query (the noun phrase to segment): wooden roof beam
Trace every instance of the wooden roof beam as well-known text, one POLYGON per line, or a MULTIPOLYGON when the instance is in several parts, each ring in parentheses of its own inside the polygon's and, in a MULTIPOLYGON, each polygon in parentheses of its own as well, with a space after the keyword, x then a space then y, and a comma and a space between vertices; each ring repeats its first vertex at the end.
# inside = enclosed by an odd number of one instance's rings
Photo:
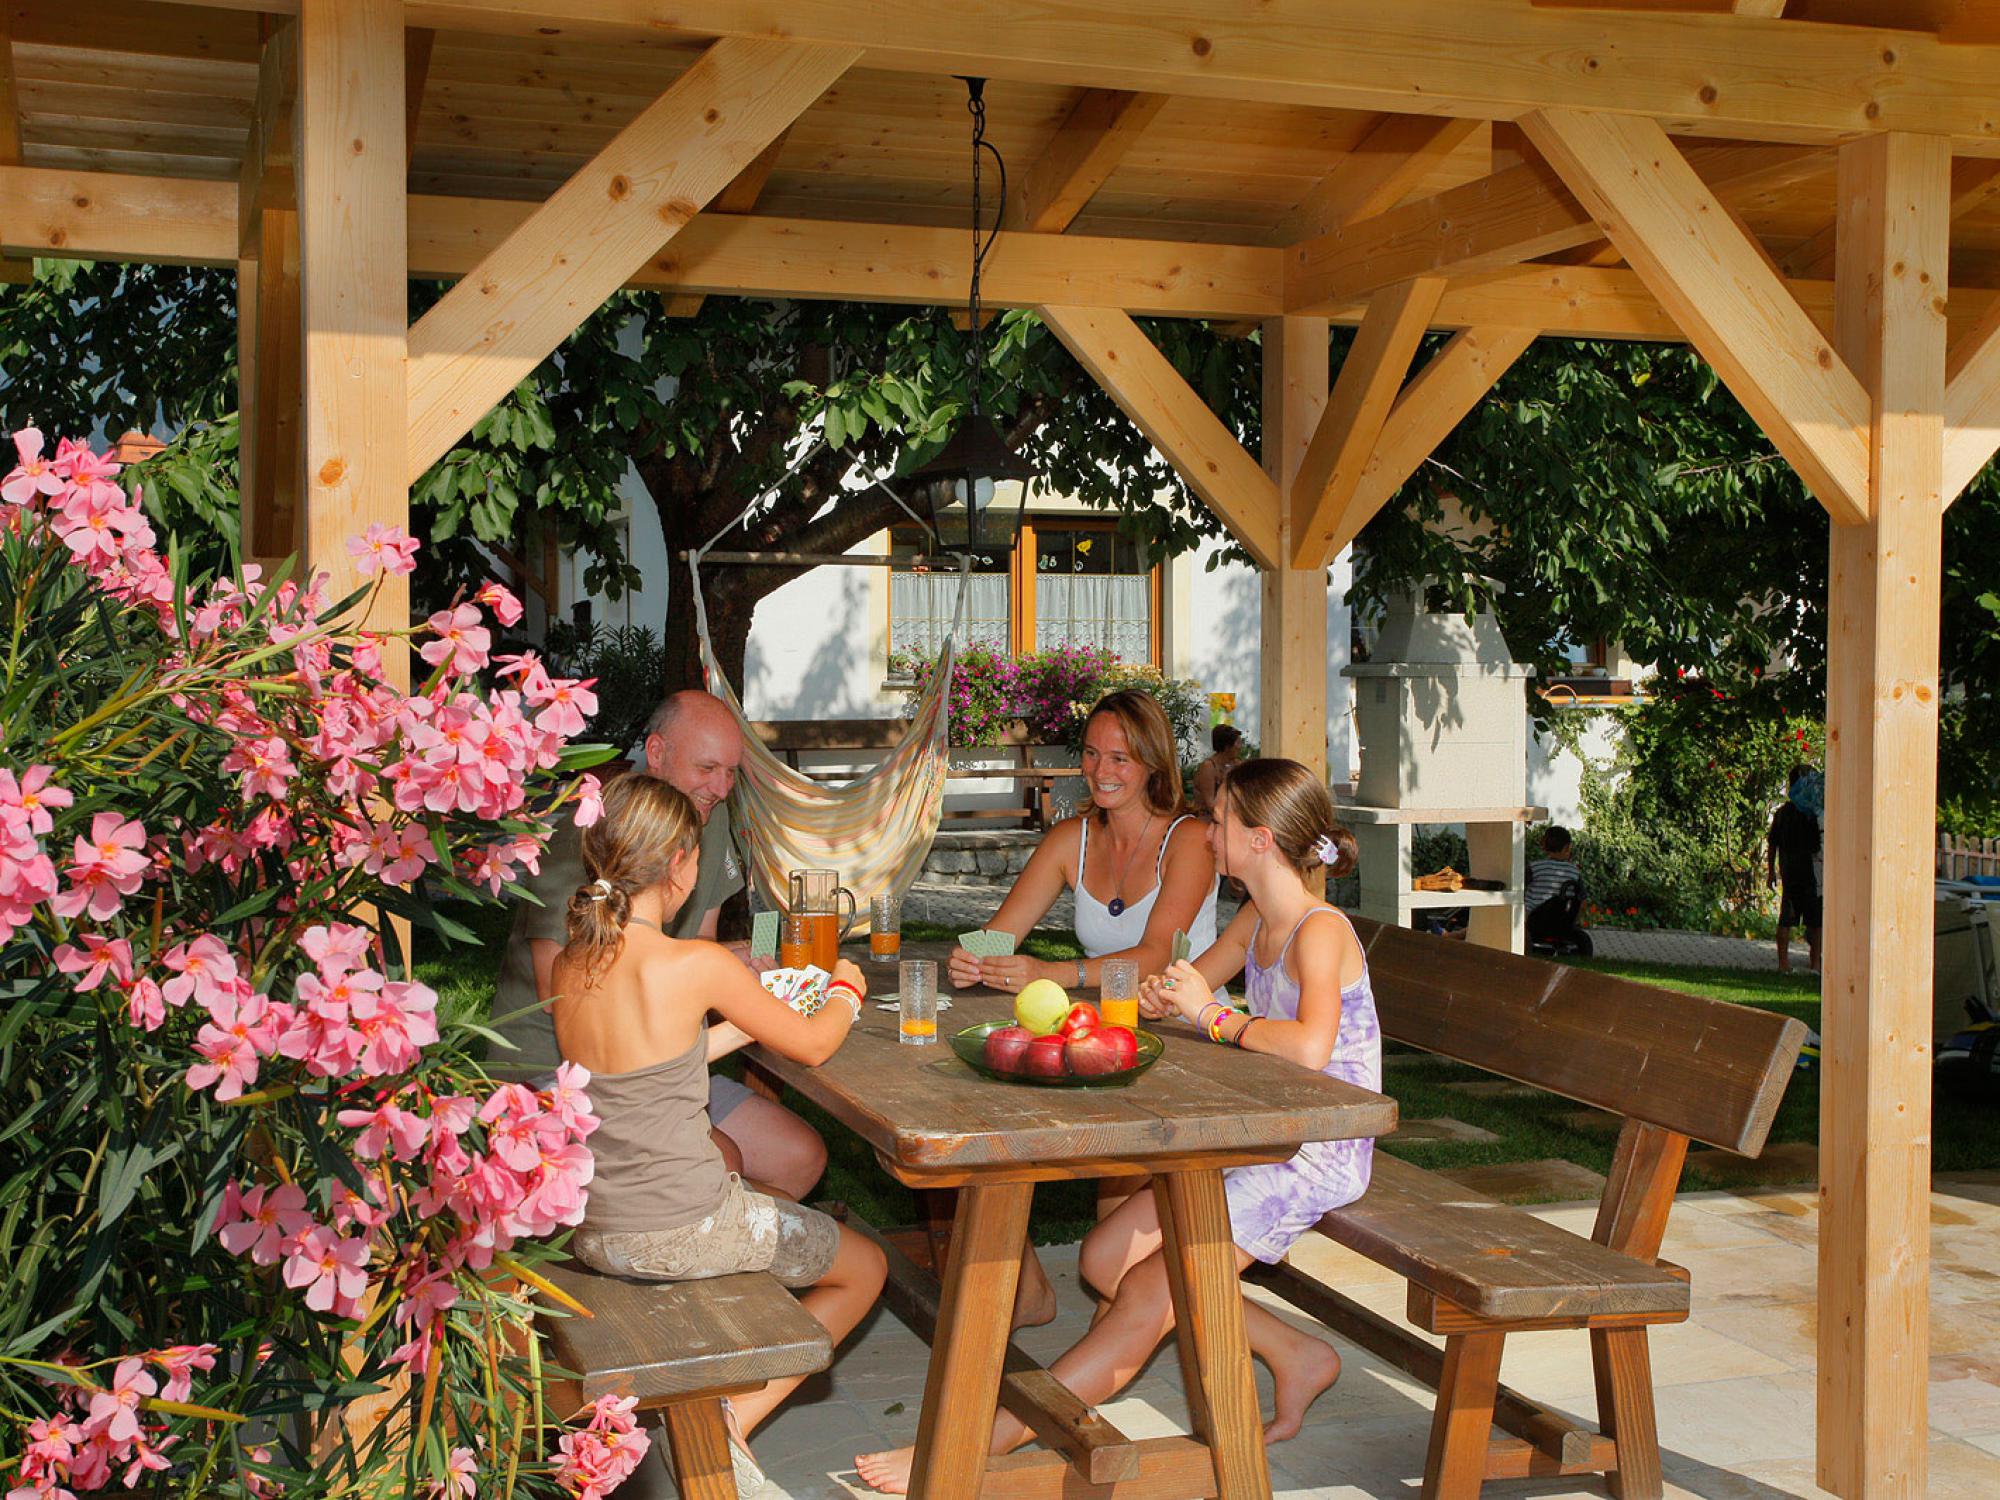
POLYGON ((1421 278, 1376 292, 1371 300, 1304 454, 1288 500, 1294 554, 1289 565, 1300 570, 1329 566, 1339 549, 1333 546, 1366 462, 1374 450, 1407 371, 1447 285, 1440 278, 1421 278))
POLYGON ((660 97, 496 247, 409 331, 409 478, 412 482, 674 236, 853 63, 856 48, 726 38, 716 43, 660 97))
POLYGON ((1283 567, 1279 542, 1281 501, 1277 485, 1130 317, 1117 309, 1046 305, 1037 309, 1045 324, 1205 502, 1261 569, 1283 567))
POLYGON ((1043 152, 1029 168, 1017 194, 1007 206, 1007 227, 1042 233, 1064 233, 1169 100, 1166 95, 1093 89, 1083 91, 1043 152))
POLYGON ((2000 449, 2000 299, 1995 300, 1977 326, 1951 343, 1947 361, 1944 422, 1943 502, 1948 508, 2000 449))
POLYGON ((1551 109, 1525 121, 1531 140, 1600 223, 1609 237, 1838 523, 1864 522, 1870 514, 1868 436, 1872 419, 1868 394, 1767 261, 1760 246, 1736 222, 1654 121, 1551 109))
POLYGON ((1325 546, 1329 557, 1337 556, 1388 502, 1500 378, 1530 347, 1538 335, 1533 328, 1481 326, 1462 329, 1424 365, 1396 398, 1325 546))
POLYGON ((1278 225, 1274 238, 1287 244, 1328 232, 1351 221, 1385 213, 1415 189, 1487 122, 1478 120, 1409 115, 1386 115, 1367 133, 1278 225))
MULTIPOLYGON (((13 40, 10 17, 6 11, 0 9, 0 166, 19 166, 23 159, 19 98, 13 59, 13 40)), ((0 284, 25 284, 33 279, 32 259, 12 255, 0 256, 0 284)))
MULTIPOLYGON (((776 137, 712 201, 705 212, 744 215, 753 212, 767 182, 790 131, 789 126, 776 137)), ((692 317, 698 314, 706 299, 703 294, 669 294, 663 298, 663 311, 669 317, 692 317)))
MULTIPOLYGON (((1288 310, 1311 315, 1420 275, 1456 276, 1518 263, 1602 240, 1602 230, 1547 163, 1532 160, 1445 192, 1333 230, 1292 247, 1287 266, 1288 310)), ((1819 167, 1823 154, 1812 148, 1762 145, 1693 146, 1686 159, 1711 190, 1769 185, 1819 167)))

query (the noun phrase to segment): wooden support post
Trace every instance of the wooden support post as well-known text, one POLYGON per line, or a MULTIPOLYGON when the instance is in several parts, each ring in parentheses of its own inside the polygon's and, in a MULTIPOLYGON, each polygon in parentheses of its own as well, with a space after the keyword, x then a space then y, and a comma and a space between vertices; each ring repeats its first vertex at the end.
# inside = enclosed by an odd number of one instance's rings
MULTIPOLYGON (((19 99, 14 66, 11 12, 0 12, 0 166, 19 166, 23 160, 19 99)), ((33 278, 32 258, 8 255, 0 257, 0 284, 24 284, 33 278)))
POLYGON ((1871 520, 1831 528, 1828 662, 1824 1034, 1820 1135, 1818 1483, 1843 1497, 1919 1497, 1926 1493, 1932 962, 1932 848, 1935 808, 1949 181, 1948 142, 1887 132, 1841 148, 1835 332, 1841 355, 1871 396, 1867 441, 1871 520))
MULTIPOLYGON (((407 250, 404 8, 399 0, 300 0, 298 138, 303 323, 305 495, 304 552, 308 566, 331 575, 331 596, 342 597, 360 581, 345 543, 374 523, 407 528, 409 515, 404 455, 406 427, 407 250)), ((407 579, 387 577, 380 585, 367 620, 383 627, 402 628, 410 618, 407 579)), ((383 655, 390 676, 407 683, 408 656, 399 645, 383 655)))
MULTIPOLYGON (((1262 573, 1260 704, 1260 748, 1265 755, 1294 758, 1324 777, 1327 773, 1327 573, 1324 564, 1303 568, 1289 566, 1298 550, 1292 506, 1280 504, 1281 533, 1275 558, 1262 573)), ((1279 497, 1290 496, 1329 398, 1328 322, 1321 318, 1287 317, 1263 324, 1263 461, 1279 497)))

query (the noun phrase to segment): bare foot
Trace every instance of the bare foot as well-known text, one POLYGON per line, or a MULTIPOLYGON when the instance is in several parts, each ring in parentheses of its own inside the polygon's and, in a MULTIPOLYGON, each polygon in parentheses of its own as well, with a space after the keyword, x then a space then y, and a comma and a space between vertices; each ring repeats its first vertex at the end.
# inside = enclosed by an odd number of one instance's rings
POLYGON ((1275 1386, 1275 1408, 1273 1418, 1263 1431, 1267 1444, 1282 1441, 1297 1435, 1308 1410, 1316 1398, 1336 1382, 1341 1372, 1341 1358, 1331 1346, 1318 1339, 1309 1339, 1313 1351, 1306 1360, 1272 1368, 1275 1386))
POLYGON ((856 1467, 861 1479, 873 1489, 881 1493, 902 1495, 908 1493, 914 1452, 912 1447, 857 1456, 856 1467))
POLYGON ((1045 1278, 1036 1278, 1036 1285, 1024 1278, 1018 1285, 1011 1327, 1015 1330, 1046 1325, 1056 1319, 1058 1308, 1053 1288, 1045 1278))

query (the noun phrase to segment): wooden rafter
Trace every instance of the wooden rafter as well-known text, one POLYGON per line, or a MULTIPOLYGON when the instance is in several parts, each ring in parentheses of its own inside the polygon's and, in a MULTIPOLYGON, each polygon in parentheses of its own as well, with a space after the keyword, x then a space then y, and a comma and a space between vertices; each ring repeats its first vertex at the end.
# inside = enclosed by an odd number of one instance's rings
POLYGON ((1655 121, 1552 109, 1525 121, 1530 137, 1700 351, 1838 522, 1855 524, 1869 515, 1867 442, 1871 414, 1867 394, 1765 258, 1764 252, 1723 207, 1655 121))
POLYGON ((1046 305, 1038 309, 1043 321, 1210 508, 1261 568, 1280 567, 1280 496, 1272 479, 1128 315, 1115 309, 1046 305))
POLYGON ((432 29, 412 26, 405 32, 405 115, 406 163, 414 160, 418 131, 436 34, 432 29))
POLYGON ((1342 530, 1347 508, 1446 285, 1440 278, 1421 278, 1379 291, 1372 298, 1300 464, 1288 500, 1294 568, 1324 568, 1338 553, 1332 544, 1342 530))
POLYGON ((2000 449, 2000 299, 1996 301, 1975 329, 1953 341, 1948 357, 1944 412, 1944 462, 1942 492, 1944 506, 1950 506, 2000 449))
POLYGON ((1032 163, 1008 207, 1007 223, 1014 228, 1043 233, 1063 233, 1071 224, 1168 101, 1166 95, 1092 89, 1082 93, 1040 156, 1032 163))
POLYGON ((674 236, 854 61, 856 49, 725 38, 712 46, 673 86, 543 204, 409 331, 409 477, 415 479, 674 236))
MULTIPOLYGON (((1961 158, 1953 163, 1951 217, 1953 221, 2000 197, 2000 159, 1980 158, 1961 158)), ((1833 275, 1838 224, 1835 220, 1780 258, 1781 268, 1788 277, 1823 278, 1833 275)))
POLYGON ((1333 556, 1349 544, 1533 342, 1537 335, 1534 329, 1480 326, 1462 329, 1422 367, 1395 399, 1327 545, 1333 556))
MULTIPOLYGON (((1991 107, 1991 80, 2000 74, 2000 51, 1989 45, 1949 45, 1921 32, 1897 33, 1891 48, 1880 31, 1730 15, 1636 13, 1612 15, 1482 4, 1476 26, 1467 25, 1463 0, 1267 0, 1252 13, 1218 0, 1099 0, 1091 6, 1051 10, 990 5, 858 7, 849 0, 788 0, 779 11, 734 0, 679 0, 666 15, 656 0, 566 0, 558 24, 546 8, 507 0, 413 0, 410 23, 477 32, 618 39, 680 32, 692 37, 784 35, 789 40, 861 47, 868 69, 947 74, 1391 112, 1512 120, 1542 108, 1574 108, 1676 120, 1690 133, 1717 138, 1835 142, 1859 133, 1894 129, 1951 136, 1967 154, 2000 155, 1991 107)), ((253 0, 261 9, 281 10, 289 0, 253 0)))
MULTIPOLYGON (((746 215, 754 211, 789 134, 789 127, 776 136, 709 204, 704 213, 746 215)), ((699 312, 706 299, 702 294, 668 294, 663 300, 663 310, 670 317, 693 317, 699 312)))
MULTIPOLYGON (((1533 160, 1457 188, 1333 230, 1294 246, 1287 268, 1287 301, 1294 311, 1311 312, 1342 304, 1418 275, 1456 276, 1518 263, 1601 240, 1603 231, 1549 165, 1533 160)), ((1686 159, 1711 190, 1764 186, 1824 165, 1818 151, 1784 146, 1696 146, 1689 150, 1686 159)))
POLYGON ((1342 224, 1384 213, 1415 189, 1486 123, 1478 120, 1391 114, 1382 118, 1278 225, 1273 239, 1286 244, 1326 233, 1342 224))

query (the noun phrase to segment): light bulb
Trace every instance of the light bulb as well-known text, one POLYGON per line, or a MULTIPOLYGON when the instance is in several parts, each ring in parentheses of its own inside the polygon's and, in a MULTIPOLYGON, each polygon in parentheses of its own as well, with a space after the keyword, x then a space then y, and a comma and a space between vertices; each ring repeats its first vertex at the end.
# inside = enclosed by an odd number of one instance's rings
POLYGON ((983 511, 991 502, 995 492, 995 481, 991 476, 981 475, 973 480, 975 507, 983 511))

